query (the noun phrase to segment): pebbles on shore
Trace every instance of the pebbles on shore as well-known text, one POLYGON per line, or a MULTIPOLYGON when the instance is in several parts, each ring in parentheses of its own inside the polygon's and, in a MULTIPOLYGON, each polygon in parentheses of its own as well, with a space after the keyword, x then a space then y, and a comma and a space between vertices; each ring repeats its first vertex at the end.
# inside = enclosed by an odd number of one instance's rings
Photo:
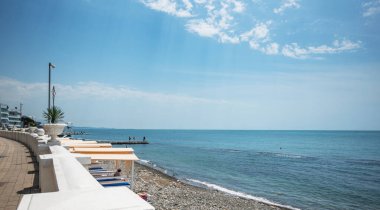
POLYGON ((238 210, 261 209, 267 210, 280 209, 282 208, 270 205, 256 201, 235 196, 218 191, 194 186, 184 183, 159 171, 149 167, 136 163, 135 166, 135 181, 134 190, 136 193, 141 192, 146 192, 148 195, 148 201, 158 210, 180 210, 191 209, 214 210, 238 210))

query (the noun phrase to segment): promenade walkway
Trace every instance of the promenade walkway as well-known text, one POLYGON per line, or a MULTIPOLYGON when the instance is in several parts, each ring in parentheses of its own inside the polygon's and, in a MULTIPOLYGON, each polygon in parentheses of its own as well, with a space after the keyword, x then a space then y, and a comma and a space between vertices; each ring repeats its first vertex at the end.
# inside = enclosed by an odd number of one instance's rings
POLYGON ((23 194, 38 193, 38 168, 36 160, 31 154, 28 148, 22 144, 18 142, 4 138, 0 137, 0 210, 11 210, 16 209, 19 202, 23 194))

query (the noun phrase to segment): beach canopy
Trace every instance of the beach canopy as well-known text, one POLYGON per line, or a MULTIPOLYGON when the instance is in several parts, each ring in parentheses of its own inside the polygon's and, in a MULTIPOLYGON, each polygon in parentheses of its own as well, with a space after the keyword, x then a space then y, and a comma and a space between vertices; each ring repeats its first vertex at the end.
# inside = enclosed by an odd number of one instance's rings
POLYGON ((135 151, 131 148, 74 148, 74 152, 79 153, 84 153, 82 154, 89 153, 94 153, 111 154, 133 154, 134 152, 135 151))
POLYGON ((90 156, 91 160, 113 160, 130 161, 134 161, 139 160, 137 156, 134 154, 87 154, 85 155, 90 156))
POLYGON ((76 143, 69 142, 67 143, 60 144, 63 146, 68 146, 70 148, 111 148, 112 146, 112 144, 106 143, 87 144, 85 143, 86 144, 78 143, 80 144, 76 143))
POLYGON ((137 156, 134 154, 134 150, 131 148, 73 148, 71 152, 75 153, 84 154, 90 156, 92 160, 127 160, 132 161, 139 160, 137 156))
POLYGON ((131 177, 131 189, 133 189, 134 177, 134 161, 139 160, 137 156, 134 154, 134 150, 131 148, 112 148, 112 145, 108 143, 97 143, 95 140, 88 144, 88 141, 77 140, 73 140, 65 138, 61 138, 61 145, 64 146, 69 147, 69 151, 74 154, 80 155, 84 155, 91 158, 91 162, 103 161, 104 160, 111 161, 115 161, 116 168, 119 168, 120 162, 123 161, 125 162, 125 168, 130 169, 131 177))
POLYGON ((95 141, 88 141, 78 140, 64 139, 65 140, 60 139, 61 144, 68 144, 66 143, 71 144, 96 144, 99 142, 95 141))

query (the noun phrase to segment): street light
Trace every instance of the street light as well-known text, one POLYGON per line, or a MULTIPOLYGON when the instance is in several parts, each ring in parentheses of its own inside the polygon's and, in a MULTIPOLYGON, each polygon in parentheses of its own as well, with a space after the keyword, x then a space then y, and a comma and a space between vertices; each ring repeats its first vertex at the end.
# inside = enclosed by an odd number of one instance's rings
POLYGON ((52 67, 54 70, 55 66, 54 64, 53 66, 53 64, 49 62, 49 77, 48 92, 48 109, 50 109, 50 105, 51 93, 50 94, 51 88, 51 71, 52 67))
POLYGON ((55 100, 55 96, 56 94, 55 87, 54 85, 52 89, 53 103, 53 107, 55 106, 55 102, 54 104, 55 100))

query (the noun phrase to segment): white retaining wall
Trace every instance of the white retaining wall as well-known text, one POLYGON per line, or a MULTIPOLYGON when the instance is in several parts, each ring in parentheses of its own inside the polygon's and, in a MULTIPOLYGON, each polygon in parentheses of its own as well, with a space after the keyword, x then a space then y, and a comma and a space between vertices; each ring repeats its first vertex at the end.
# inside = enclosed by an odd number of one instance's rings
POLYGON ((0 131, 0 136, 6 138, 15 140, 25 145, 38 157, 39 165, 39 176, 41 193, 23 195, 18 207, 19 210, 70 209, 77 209, 84 210, 89 209, 93 210, 100 209, 125 209, 148 210, 154 210, 154 207, 152 206, 126 187, 103 188, 96 180, 81 164, 90 164, 91 158, 84 155, 74 155, 61 146, 57 145, 49 145, 47 136, 43 137, 39 140, 40 137, 33 137, 30 133, 9 131, 0 131))

